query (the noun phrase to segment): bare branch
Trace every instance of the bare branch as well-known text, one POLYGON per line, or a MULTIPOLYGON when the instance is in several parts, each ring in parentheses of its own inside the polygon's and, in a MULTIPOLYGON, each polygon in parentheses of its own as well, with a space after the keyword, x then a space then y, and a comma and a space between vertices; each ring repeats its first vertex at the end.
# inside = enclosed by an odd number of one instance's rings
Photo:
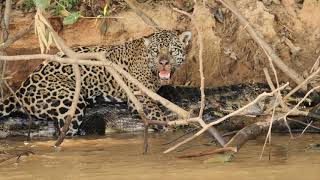
POLYGON ((261 132, 269 127, 271 123, 270 122, 272 121, 268 121, 264 122, 257 122, 248 126, 247 126, 236 133, 237 134, 233 136, 226 145, 226 147, 236 147, 239 152, 240 147, 245 144, 245 142, 256 137, 261 134, 261 132))
POLYGON ((312 120, 304 129, 299 136, 300 138, 308 128, 310 126, 312 126, 310 125, 314 122, 312 120))
POLYGON ((11 0, 6 0, 5 3, 5 8, 2 22, 1 26, 2 24, 2 40, 4 43, 7 39, 9 35, 8 28, 9 30, 9 25, 11 10, 11 6, 12 4, 11 0))
MULTIPOLYGON (((271 78, 267 69, 268 68, 263 68, 264 73, 266 77, 267 82, 271 90, 274 91, 276 89, 273 84, 271 78)), ((283 98, 278 98, 279 101, 281 106, 284 110, 288 110, 288 107, 287 106, 282 99, 283 98)))
POLYGON ((55 144, 55 146, 59 146, 63 141, 67 131, 68 131, 69 127, 74 116, 76 111, 79 100, 81 88, 81 78, 80 69, 78 65, 77 64, 73 64, 72 66, 75 76, 76 82, 74 95, 72 103, 70 108, 67 113, 68 113, 68 115, 65 121, 65 123, 63 127, 59 137, 55 144))
POLYGON ((289 97, 300 89, 304 86, 312 79, 318 74, 319 74, 320 70, 320 68, 318 68, 318 69, 305 79, 302 83, 297 86, 287 94, 284 98, 284 100, 288 99, 289 97))
POLYGON ((20 39, 22 37, 27 33, 29 32, 33 29, 34 23, 31 24, 25 29, 17 33, 15 36, 11 37, 8 38, 7 41, 6 41, 1 44, 0 45, 0 50, 3 50, 7 48, 16 41, 20 39))
MULTIPOLYGON (((0 17, 1 15, 0 23, 2 31, 1 38, 2 42, 0 41, 2 43, 7 41, 9 34, 9 25, 11 9, 11 4, 12 4, 11 0, 6 0, 5 3, 5 8, 3 13, 2 15, 2 11, 0 17)), ((4 61, 5 62, 1 62, 0 67, 0 88, 1 98, 3 98, 3 90, 2 85, 6 70, 6 62, 4 61)), ((5 55, 6 53, 2 50, 4 49, 0 49, 0 55, 5 55)))
POLYGON ((267 93, 265 92, 261 94, 253 101, 241 108, 215 121, 210 123, 204 127, 202 129, 192 136, 179 143, 165 151, 164 153, 168 153, 172 151, 182 145, 192 140, 200 135, 204 132, 210 127, 212 126, 220 123, 231 117, 236 115, 240 113, 249 107, 255 104, 265 97, 272 96, 277 92, 285 88, 289 83, 286 83, 286 84, 280 87, 274 91, 267 93))
POLYGON ((15 98, 18 103, 20 104, 22 109, 26 114, 28 116, 29 122, 28 127, 29 125, 28 129, 29 127, 28 132, 27 141, 30 141, 31 126, 32 122, 32 118, 30 114, 26 108, 22 106, 22 102, 20 100, 16 95, 12 88, 9 85, 5 79, 4 82, 4 83, 7 88, 8 88, 11 93, 15 98))
POLYGON ((133 11, 148 25, 153 28, 157 30, 158 30, 162 29, 149 17, 140 9, 138 7, 135 2, 134 2, 131 0, 124 0, 133 11))
POLYGON ((318 86, 313 88, 309 91, 308 92, 299 102, 298 102, 294 108, 289 111, 284 115, 284 119, 287 120, 287 116, 289 115, 296 110, 297 110, 297 108, 310 94, 317 89, 319 89, 320 87, 320 86, 318 86))
MULTIPOLYGON (((194 25, 197 31, 198 36, 199 52, 199 65, 200 79, 201 85, 200 89, 201 93, 201 102, 200 109, 198 117, 198 121, 201 126, 205 128, 206 124, 202 119, 204 109, 205 105, 205 101, 204 84, 204 79, 205 81, 203 70, 203 37, 202 32, 198 24, 199 23, 195 21, 192 15, 184 11, 175 8, 172 9, 174 10, 185 15, 189 17, 194 25)), ((223 138, 220 134, 214 127, 210 127, 209 131, 215 138, 221 146, 224 146, 225 142, 223 138)), ((194 8, 197 8, 197 6, 202 6, 197 4, 195 5, 198 5, 194 8)))
POLYGON ((241 14, 238 10, 233 4, 233 3, 228 0, 219 0, 221 3, 233 13, 235 14, 239 21, 244 26, 247 31, 251 36, 256 43, 260 45, 261 48, 265 50, 265 51, 275 64, 278 68, 291 78, 296 84, 300 84, 305 80, 298 73, 286 65, 281 59, 275 52, 267 42, 263 39, 261 34, 256 31, 250 24, 241 14))

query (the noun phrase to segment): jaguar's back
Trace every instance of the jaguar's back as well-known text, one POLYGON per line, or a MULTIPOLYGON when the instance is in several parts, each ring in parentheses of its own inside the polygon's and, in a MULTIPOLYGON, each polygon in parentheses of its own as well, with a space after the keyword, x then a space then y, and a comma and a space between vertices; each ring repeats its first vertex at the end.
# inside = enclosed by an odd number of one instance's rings
MULTIPOLYGON (((182 33, 179 37, 174 32, 165 30, 155 33, 148 37, 134 40, 119 45, 78 47, 74 48, 74 51, 82 53, 91 52, 104 52, 108 60, 118 64, 147 87, 155 92, 160 86, 162 81, 170 78, 170 73, 183 62, 185 54, 184 49, 191 37, 191 32, 182 33)), ((71 65, 54 62, 45 60, 23 83, 20 88, 16 91, 16 95, 19 99, 19 102, 12 96, 6 99, 0 106, 0 117, 10 115, 11 112, 24 109, 33 116, 42 119, 48 119, 57 121, 60 128, 64 125, 64 121, 70 108, 75 90, 75 79, 73 70, 71 65)), ((83 116, 84 108, 90 103, 94 103, 97 98, 102 98, 107 101, 127 101, 126 96, 112 76, 107 72, 106 67, 81 65, 81 93, 76 113, 69 132, 74 135, 81 123, 81 116, 83 116)), ((148 97, 140 97, 142 102, 148 110, 147 116, 151 119, 164 120, 162 113, 158 107, 148 97)), ((127 83, 132 90, 137 89, 131 83, 127 83)), ((129 103, 130 107, 133 107, 130 102, 129 103)))

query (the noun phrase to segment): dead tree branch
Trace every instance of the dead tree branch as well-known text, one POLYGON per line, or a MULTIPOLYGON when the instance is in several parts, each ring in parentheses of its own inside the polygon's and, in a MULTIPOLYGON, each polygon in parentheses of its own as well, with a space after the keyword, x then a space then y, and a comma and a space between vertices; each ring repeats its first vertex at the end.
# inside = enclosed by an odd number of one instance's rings
MULTIPOLYGON (((304 86, 312 79, 317 75, 319 74, 320 70, 320 68, 319 68, 310 75, 302 82, 287 94, 284 98, 284 100, 288 99, 288 98, 304 86)), ((320 56, 319 56, 317 60, 320 58, 320 56)))
POLYGON ((153 28, 157 30, 158 30, 162 29, 149 17, 139 8, 138 7, 136 3, 132 0, 124 0, 133 11, 148 25, 153 28))
POLYGON ((33 30, 34 23, 31 24, 25 29, 19 32, 15 35, 11 37, 9 35, 9 37, 6 41, 1 44, 0 45, 0 50, 3 50, 7 48, 16 41, 23 37, 26 34, 30 32, 31 32, 32 28, 33 30))
POLYGON ((262 49, 264 49, 267 54, 279 69, 287 75, 297 84, 301 84, 304 80, 298 73, 286 65, 281 59, 275 52, 267 42, 263 39, 261 34, 254 29, 238 10, 233 3, 228 0, 218 0, 227 8, 237 17, 239 21, 245 28, 250 35, 257 44, 259 44, 262 49))
MULTIPOLYGON (((3 43, 7 41, 9 34, 9 25, 11 10, 11 4, 12 4, 11 0, 6 0, 5 3, 5 8, 3 13, 2 15, 2 11, 0 17, 1 15, 0 23, 2 31, 1 37, 1 41, 0 42, 3 43)), ((2 85, 6 70, 6 61, 2 61, 4 62, 0 62, 0 87, 1 99, 3 98, 3 94, 4 92, 2 86, 2 85)), ((0 49, 0 55, 5 55, 4 49, 0 49)))
MULTIPOLYGON (((267 82, 271 90, 274 91, 276 89, 272 82, 271 78, 267 69, 268 68, 263 68, 264 73, 266 77, 267 82)), ((281 102, 280 103, 281 107, 285 110, 288 110, 288 107, 285 103, 282 98, 277 99, 281 102)))
MULTIPOLYGON (((173 10, 183 14, 189 17, 191 20, 197 31, 198 36, 199 52, 199 68, 201 85, 200 89, 201 93, 201 102, 200 111, 197 120, 202 127, 204 127, 207 125, 206 124, 202 119, 204 109, 205 105, 205 101, 204 84, 204 79, 205 81, 203 70, 203 37, 201 29, 198 23, 198 22, 195 21, 192 15, 184 11, 180 10, 176 8, 173 8, 173 10)), ((209 131, 215 138, 222 147, 224 146, 225 142, 223 138, 220 134, 214 127, 210 127, 209 130, 209 131)), ((196 6, 200 6, 202 5, 198 5, 196 2, 196 6)))
MULTIPOLYGON (((298 111, 298 115, 299 113, 301 116, 301 112, 297 110, 297 107, 315 90, 319 88, 320 88, 320 86, 317 86, 309 91, 303 98, 303 99, 298 102, 296 106, 292 109, 287 111, 284 115, 281 115, 276 118, 273 117, 273 116, 269 118, 270 120, 262 122, 258 122, 248 126, 239 131, 226 145, 226 147, 236 147, 238 151, 244 143, 250 139, 256 138, 260 134, 265 131, 268 131, 267 139, 268 138, 270 137, 270 130, 273 122, 283 120, 284 124, 288 126, 287 121, 287 116, 292 114, 298 111)), ((303 132, 309 127, 311 126, 311 123, 307 124, 303 124, 307 125, 303 132)), ((264 151, 262 149, 262 152, 260 158, 261 158, 264 151)), ((289 132, 291 133, 291 131, 289 128, 289 132)), ((263 148, 264 149, 265 147, 265 143, 263 148)))
POLYGON ((264 131, 268 130, 271 120, 264 122, 258 122, 250 125, 242 129, 236 133, 237 134, 233 136, 226 145, 226 147, 235 147, 239 152, 239 150, 248 140, 253 139, 254 139, 264 131))
POLYGON ((11 8, 12 3, 11 0, 6 0, 5 3, 5 7, 2 23, 1 22, 2 30, 2 40, 4 43, 7 39, 9 35, 9 24, 10 20, 11 8))
POLYGON ((287 120, 287 116, 296 111, 299 106, 311 93, 317 89, 319 89, 320 87, 320 86, 318 86, 313 88, 309 91, 308 91, 306 95, 298 102, 294 108, 289 111, 284 115, 284 119, 287 120))
POLYGON ((285 88, 288 84, 287 82, 286 84, 273 91, 269 93, 263 92, 265 93, 260 94, 256 99, 243 107, 221 118, 215 121, 208 124, 195 134, 192 136, 179 143, 165 151, 164 153, 168 153, 174 150, 180 146, 190 141, 199 136, 204 132, 210 127, 212 126, 220 123, 231 117, 236 115, 240 113, 249 107, 255 104, 265 97, 272 96, 279 91, 285 88))

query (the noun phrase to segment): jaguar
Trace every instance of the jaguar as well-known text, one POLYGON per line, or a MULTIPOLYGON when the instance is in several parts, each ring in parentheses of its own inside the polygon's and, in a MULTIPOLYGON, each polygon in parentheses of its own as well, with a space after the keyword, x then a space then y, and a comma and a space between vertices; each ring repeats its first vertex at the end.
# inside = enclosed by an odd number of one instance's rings
MULTIPOLYGON (((119 65, 137 79, 145 86, 151 90, 156 91, 164 84, 168 83, 176 69, 184 62, 186 54, 186 48, 190 42, 192 35, 190 31, 179 33, 173 30, 161 30, 150 35, 116 45, 88 46, 82 46, 71 48, 76 52, 80 53, 99 52, 103 52, 107 60, 119 65)), ((54 61, 44 60, 26 79, 21 85, 14 95, 7 97, 0 105, 0 118, 7 116, 15 112, 22 112, 27 111, 28 114, 39 119, 51 120, 55 122, 59 133, 64 125, 72 102, 75 91, 75 77, 72 66, 73 65, 60 63, 54 61)), ((132 113, 136 112, 134 105, 127 97, 125 93, 117 83, 112 75, 102 66, 80 65, 81 79, 81 91, 75 114, 72 120, 67 134, 72 136, 79 134, 79 128, 82 122, 82 118, 88 105, 96 103, 101 100, 105 102, 127 102, 129 109, 132 113)), ((143 105, 144 112, 149 120, 168 121, 158 104, 145 95, 140 95, 138 98, 143 105)), ((133 91, 139 91, 136 86, 124 79, 128 86, 133 91)), ((61 58, 65 55, 60 54, 61 58)))

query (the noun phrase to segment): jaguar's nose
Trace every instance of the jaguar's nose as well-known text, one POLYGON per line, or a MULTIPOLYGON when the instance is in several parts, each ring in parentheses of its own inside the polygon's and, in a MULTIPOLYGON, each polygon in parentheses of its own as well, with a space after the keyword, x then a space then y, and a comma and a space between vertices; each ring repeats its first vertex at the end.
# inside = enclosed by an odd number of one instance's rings
POLYGON ((163 59, 159 61, 160 64, 164 66, 169 64, 169 61, 165 59, 163 59))

